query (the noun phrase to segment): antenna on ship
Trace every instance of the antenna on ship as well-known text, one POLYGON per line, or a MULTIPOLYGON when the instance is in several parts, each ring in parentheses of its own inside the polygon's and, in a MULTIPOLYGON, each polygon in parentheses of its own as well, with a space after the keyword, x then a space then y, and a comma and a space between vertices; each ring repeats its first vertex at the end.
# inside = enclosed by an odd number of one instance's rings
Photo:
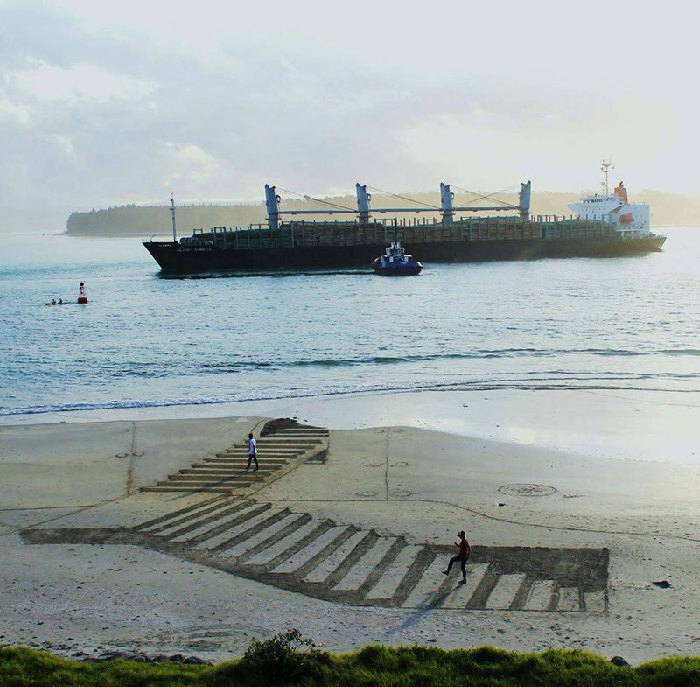
POLYGON ((173 242, 177 242, 176 233, 176 223, 175 210, 174 197, 171 192, 170 207, 171 219, 173 238, 173 242))
POLYGON ((605 158, 602 162, 601 170, 604 174, 604 182, 601 182, 601 186, 605 189, 605 195, 609 195, 609 169, 611 166, 614 170, 614 166, 611 160, 605 161, 605 158))

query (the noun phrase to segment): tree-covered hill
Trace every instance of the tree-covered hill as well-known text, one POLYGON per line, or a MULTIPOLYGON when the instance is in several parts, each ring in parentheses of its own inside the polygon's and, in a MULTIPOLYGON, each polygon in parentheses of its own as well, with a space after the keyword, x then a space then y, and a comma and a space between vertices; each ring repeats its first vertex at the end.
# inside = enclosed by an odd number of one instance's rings
MULTIPOLYGON (((67 233, 75 235, 134 235, 146 238, 155 235, 168 235, 172 233, 169 206, 149 206, 127 205, 104 209, 72 213, 67 220, 67 233)), ((191 204, 178 206, 176 216, 178 236, 190 235, 193 228, 230 227, 246 227, 267 221, 264 202, 221 205, 211 204, 191 204)), ((652 211, 652 225, 656 227, 671 226, 700 226, 700 196, 644 190, 630 195, 630 203, 650 203, 652 211)), ((577 201, 582 194, 571 192, 533 192, 531 210, 532 215, 570 215, 569 204, 577 201)), ((375 195, 372 199, 372 208, 411 207, 411 202, 386 195, 375 195)), ((321 209, 328 207, 312 200, 285 200, 281 204, 282 210, 321 209)), ((439 208, 439 193, 402 193, 401 195, 439 208)), ((323 199, 336 205, 352 208, 356 207, 356 197, 348 195, 323 199)), ((498 200, 511 204, 517 204, 517 194, 502 194, 482 201, 481 204, 497 204, 498 200)), ((455 205, 476 205, 473 195, 456 194, 455 205)), ((306 219, 330 219, 331 215, 309 215, 306 219)), ((334 215, 336 219, 351 215, 334 215)))

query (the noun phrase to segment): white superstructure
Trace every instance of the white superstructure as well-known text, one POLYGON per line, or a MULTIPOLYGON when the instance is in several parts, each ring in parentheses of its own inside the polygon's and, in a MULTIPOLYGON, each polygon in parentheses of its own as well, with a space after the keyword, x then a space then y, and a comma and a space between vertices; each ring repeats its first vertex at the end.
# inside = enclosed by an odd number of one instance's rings
POLYGON ((602 169, 605 175, 605 179, 603 183, 604 193, 585 196, 577 203, 569 204, 570 209, 578 214, 580 220, 596 220, 615 225, 618 231, 624 236, 634 236, 650 234, 650 207, 646 204, 632 204, 628 203, 627 190, 621 180, 611 195, 608 191, 608 168, 611 164, 604 161, 602 169))

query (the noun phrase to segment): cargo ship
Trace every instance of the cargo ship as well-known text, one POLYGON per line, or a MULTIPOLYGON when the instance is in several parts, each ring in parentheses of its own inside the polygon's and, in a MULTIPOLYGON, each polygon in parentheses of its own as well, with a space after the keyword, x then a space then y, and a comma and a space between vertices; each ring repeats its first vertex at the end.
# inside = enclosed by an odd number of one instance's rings
POLYGON ((253 270, 370 268, 373 260, 391 241, 400 241, 406 251, 419 255, 423 263, 525 260, 562 257, 612 257, 642 254, 660 250, 667 237, 651 233, 649 205, 629 205, 626 189, 621 181, 611 194, 608 189, 608 163, 604 163, 605 180, 601 193, 586 196, 570 207, 576 216, 530 215, 531 181, 520 184, 519 205, 455 206, 450 184, 440 184, 441 206, 413 208, 370 208, 371 198, 366 185, 356 184, 357 209, 337 207, 325 210, 282 210, 275 186, 265 185, 268 223, 241 228, 214 227, 208 230, 195 229, 190 236, 177 239, 174 201, 171 197, 172 240, 145 241, 144 245, 165 274, 190 274, 253 270), (298 214, 354 214, 351 220, 320 220, 297 219, 298 214), (376 214, 430 212, 439 217, 377 219, 376 214))

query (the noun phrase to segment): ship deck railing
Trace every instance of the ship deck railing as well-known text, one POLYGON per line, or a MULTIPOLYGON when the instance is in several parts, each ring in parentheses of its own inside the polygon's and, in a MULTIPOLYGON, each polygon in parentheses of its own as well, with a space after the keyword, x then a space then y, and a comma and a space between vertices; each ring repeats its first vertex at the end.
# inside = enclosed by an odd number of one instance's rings
POLYGON ((619 238, 620 234, 614 225, 601 221, 584 221, 570 217, 550 215, 537 215, 523 221, 520 217, 458 217, 450 225, 434 218, 392 219, 361 224, 357 221, 296 220, 283 223, 276 230, 265 224, 254 224, 245 229, 221 227, 214 227, 209 230, 195 229, 192 237, 225 249, 264 249, 327 246, 339 247, 371 244, 376 245, 398 240, 406 244, 459 241, 545 240, 606 238, 619 238))

